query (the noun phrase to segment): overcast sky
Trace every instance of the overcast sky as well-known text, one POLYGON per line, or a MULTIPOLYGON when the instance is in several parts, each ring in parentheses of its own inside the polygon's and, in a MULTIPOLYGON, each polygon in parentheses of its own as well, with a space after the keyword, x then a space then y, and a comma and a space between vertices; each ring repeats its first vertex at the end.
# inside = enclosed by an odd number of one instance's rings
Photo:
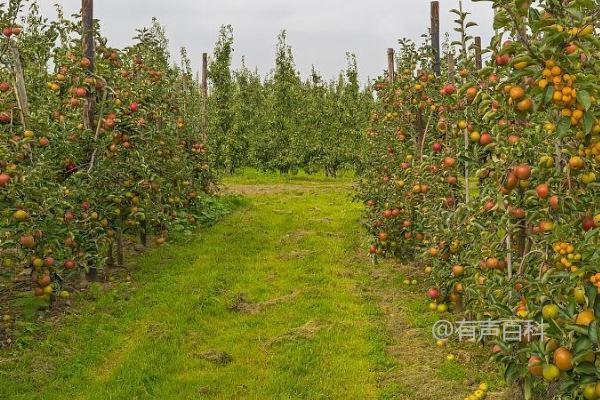
MULTIPOLYGON (((169 38, 173 56, 177 61, 180 47, 185 46, 193 62, 194 69, 198 69, 202 51, 211 53, 219 27, 223 24, 231 24, 234 28, 235 43, 234 66, 238 65, 243 54, 249 67, 257 67, 262 74, 270 71, 273 65, 276 36, 281 29, 288 30, 288 42, 293 47, 296 63, 304 77, 313 63, 325 77, 334 77, 345 65, 345 52, 350 51, 357 55, 361 80, 380 75, 386 66, 386 48, 396 46, 398 38, 407 37, 420 41, 419 37, 429 26, 429 0, 197 0, 96 0, 95 5, 95 17, 101 20, 102 33, 109 38, 109 44, 115 47, 122 47, 129 44, 136 28, 149 25, 152 17, 156 16, 165 27, 169 38)), ((471 19, 480 24, 472 30, 474 34, 482 36, 484 44, 489 43, 493 13, 489 2, 474 3, 464 0, 464 8, 472 13, 471 19)), ((82 0, 38 0, 45 15, 54 15, 53 4, 59 3, 67 14, 78 12, 82 0)), ((453 15, 447 11, 458 6, 458 0, 440 0, 441 32, 452 32, 453 15)))

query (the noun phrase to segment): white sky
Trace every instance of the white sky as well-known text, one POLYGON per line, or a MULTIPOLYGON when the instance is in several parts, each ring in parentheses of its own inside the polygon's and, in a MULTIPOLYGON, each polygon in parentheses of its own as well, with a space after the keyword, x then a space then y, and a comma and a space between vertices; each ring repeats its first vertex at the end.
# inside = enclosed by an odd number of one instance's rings
MULTIPOLYGON (((109 44, 115 47, 122 47, 130 43, 136 28, 148 25, 155 15, 166 29, 174 59, 178 60, 179 48, 185 46, 196 70, 200 67, 201 52, 211 53, 220 25, 231 24, 234 28, 235 45, 234 66, 238 66, 242 55, 246 57, 246 64, 252 68, 256 66, 262 74, 269 72, 273 65, 276 36, 282 28, 288 30, 288 42, 293 48, 297 67, 305 77, 312 64, 326 77, 333 78, 345 65, 345 52, 350 51, 357 55, 361 80, 380 75, 386 66, 386 48, 396 46, 398 38, 407 37, 420 41, 420 35, 428 29, 430 1, 425 0, 193 0, 95 0, 95 17, 100 19, 103 34, 109 38, 109 44)), ((472 33, 483 37, 484 45, 488 43, 491 35, 493 14, 490 3, 464 0, 463 7, 472 13, 471 18, 481 26, 473 28, 472 33)), ((67 15, 79 11, 81 0, 38 0, 44 15, 54 15, 52 4, 59 3, 67 15)), ((458 8, 458 0, 440 0, 441 33, 450 32, 453 36, 452 25, 454 15, 448 12, 452 8, 458 8)))

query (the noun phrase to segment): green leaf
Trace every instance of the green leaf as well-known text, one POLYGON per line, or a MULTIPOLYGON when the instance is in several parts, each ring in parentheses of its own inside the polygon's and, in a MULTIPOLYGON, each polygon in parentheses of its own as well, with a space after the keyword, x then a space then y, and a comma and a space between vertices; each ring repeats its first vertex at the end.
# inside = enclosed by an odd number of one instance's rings
POLYGON ((588 298, 588 307, 594 309, 596 297, 597 295, 597 289, 595 286, 591 285, 586 285, 585 289, 587 298, 588 298))
POLYGON ((598 324, 597 320, 594 320, 589 326, 589 331, 588 335, 590 340, 595 344, 599 344, 598 331, 598 324))
POLYGON ((510 383, 515 381, 518 376, 519 369, 517 364, 513 362, 512 362, 507 365, 504 376, 505 380, 505 381, 510 383))
POLYGON ((579 338, 578 338, 573 349, 575 354, 582 352, 586 352, 590 350, 592 348, 593 342, 587 337, 583 336, 579 338))
POLYGON ((586 111, 591 107, 591 98, 588 92, 584 90, 581 90, 577 91, 577 101, 582 105, 583 105, 586 111))
POLYGON ((557 129, 557 133, 558 137, 562 138, 566 136, 569 132, 571 125, 571 123, 570 118, 566 117, 562 117, 558 125, 557 129))
POLYGON ((494 18, 493 27, 496 31, 504 27, 508 24, 509 20, 506 11, 505 11, 501 9, 499 10, 498 10, 494 18))
POLYGON ((596 373, 596 368, 594 364, 589 362, 583 362, 576 366, 573 371, 577 374, 586 375, 595 375, 596 373))
POLYGON ((547 104, 551 102, 554 92, 554 87, 551 85, 549 85, 546 90, 544 101, 545 104, 547 104))
POLYGON ((586 111, 584 115, 584 120, 583 118, 585 134, 589 134, 592 130, 593 126, 594 118, 593 114, 590 111, 586 111))

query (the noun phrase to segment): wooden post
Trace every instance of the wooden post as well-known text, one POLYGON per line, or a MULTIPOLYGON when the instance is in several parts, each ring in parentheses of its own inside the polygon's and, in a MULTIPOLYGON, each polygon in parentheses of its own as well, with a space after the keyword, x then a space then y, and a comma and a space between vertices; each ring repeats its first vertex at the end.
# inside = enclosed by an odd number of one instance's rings
POLYGON ((439 8, 439 1, 431 1, 431 35, 432 47, 434 54, 433 70, 438 76, 441 70, 440 65, 440 31, 439 8))
POLYGON ((390 83, 394 82, 395 76, 394 78, 395 73, 394 50, 393 48, 389 48, 387 49, 388 69, 387 79, 390 83))
MULTIPOLYGON (((87 69, 88 74, 94 74, 95 62, 94 36, 93 25, 93 0, 82 0, 82 52, 84 57, 88 59, 90 63, 87 69)), ((95 95, 88 91, 84 102, 83 113, 83 124, 85 129, 95 130, 94 116, 95 102, 95 95)))
POLYGON ((483 66, 482 61, 482 52, 481 37, 477 36, 474 40, 475 46, 475 56, 476 68, 477 70, 481 70, 483 66))
POLYGON ((28 100, 25 83, 23 67, 21 61, 19 50, 15 47, 11 47, 11 51, 14 64, 15 86, 14 88, 17 101, 21 114, 23 127, 26 128, 26 120, 30 115, 28 104, 28 100))
POLYGON ((208 57, 207 53, 203 53, 202 57, 201 90, 201 130, 202 140, 206 143, 208 135, 207 128, 207 100, 208 94, 207 81, 208 57))

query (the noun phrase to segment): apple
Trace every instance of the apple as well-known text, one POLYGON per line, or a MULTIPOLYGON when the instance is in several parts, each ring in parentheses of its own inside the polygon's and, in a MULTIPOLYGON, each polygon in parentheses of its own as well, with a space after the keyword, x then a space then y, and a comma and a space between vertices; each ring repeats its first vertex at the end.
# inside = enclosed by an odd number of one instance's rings
POLYGON ((454 276, 458 276, 462 275, 464 271, 464 267, 463 267, 460 265, 454 265, 452 268, 452 273, 454 276))
POLYGON ((130 104, 130 110, 133 112, 135 112, 139 110, 139 104, 135 102, 134 102, 130 104))
POLYGON ((440 294, 438 289, 434 287, 430 287, 427 292, 427 296, 432 299, 434 299, 438 298, 440 294))
POLYGON ((41 287, 45 287, 51 284, 52 282, 52 281, 49 275, 44 275, 39 278, 38 278, 37 282, 41 287))
POLYGON ((585 232, 598 228, 594 220, 594 218, 590 217, 585 217, 582 222, 582 226, 585 232))
POLYGON ((7 173, 4 173, 0 174, 0 187, 4 187, 5 186, 9 183, 11 179, 10 175, 6 174, 7 173))
POLYGON ((521 180, 528 180, 531 174, 531 169, 528 165, 524 164, 520 165, 515 168, 515 173, 518 179, 521 180))
POLYGON ((506 179, 504 186, 507 190, 511 190, 515 188, 518 183, 518 179, 516 175, 511 172, 512 173, 509 173, 506 179))
POLYGON ((529 358, 528 363, 528 369, 531 374, 535 376, 542 376, 543 371, 542 360, 540 357, 534 355, 529 358))
POLYGON ((485 132, 483 132, 480 137, 479 142, 481 146, 485 146, 492 143, 493 142, 493 138, 492 137, 489 133, 485 132))
POLYGON ((570 158, 568 162, 570 168, 573 169, 580 169, 584 167, 584 162, 582 158, 578 156, 574 156, 570 158))
POLYGON ((525 218, 526 214, 525 210, 523 208, 519 207, 515 208, 509 207, 509 211, 513 217, 520 219, 521 219, 525 218))
POLYGON ((35 239, 32 235, 24 235, 20 237, 19 242, 23 247, 30 248, 30 249, 35 247, 36 244, 35 239))
POLYGON ((0 122, 3 123, 10 123, 11 121, 11 115, 9 112, 3 111, 4 112, 0 112, 0 122))
POLYGON ((66 211, 64 217, 64 218, 66 222, 70 222, 75 218, 74 214, 70 211, 66 211))
POLYGON ((79 87, 75 89, 75 95, 79 97, 85 97, 87 93, 87 90, 83 87, 79 87))
POLYGON ((541 183, 543 184, 539 184, 536 188, 536 194, 538 198, 543 199, 547 198, 549 194, 549 189, 547 184, 545 183, 541 183))
POLYGON ((476 96, 478 92, 477 88, 473 87, 469 87, 466 92, 466 96, 469 100, 473 100, 476 96))
POLYGON ((451 157, 445 157, 443 163, 446 168, 450 168, 456 165, 456 159, 451 157))
POLYGON ((449 83, 450 84, 445 85, 443 89, 443 92, 448 95, 453 94, 455 91, 455 87, 453 84, 449 83))
POLYGON ((511 59, 509 55, 507 54, 501 55, 497 54, 495 57, 495 62, 496 60, 497 65, 501 66, 505 65, 509 63, 511 59))
POLYGON ((556 210, 559 208, 560 204, 560 200, 558 196, 556 195, 552 195, 549 200, 549 204, 552 209, 556 210))
POLYGON ((496 258, 490 257, 486 259, 485 262, 486 267, 490 269, 494 269, 499 267, 499 260, 496 258))

